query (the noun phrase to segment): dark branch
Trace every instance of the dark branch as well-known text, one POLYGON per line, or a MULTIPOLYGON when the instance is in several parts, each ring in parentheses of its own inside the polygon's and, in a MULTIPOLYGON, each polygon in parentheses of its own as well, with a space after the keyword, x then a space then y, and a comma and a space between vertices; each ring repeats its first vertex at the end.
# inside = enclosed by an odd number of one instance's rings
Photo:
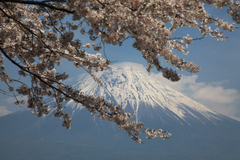
POLYGON ((68 98, 72 99, 77 102, 83 104, 83 102, 77 99, 75 99, 65 93, 57 88, 49 84, 45 81, 38 75, 34 73, 29 71, 26 67, 20 65, 9 57, 2 47, 0 47, 0 50, 8 60, 9 60, 15 65, 24 71, 31 74, 45 84, 55 90, 59 92, 68 98))
POLYGON ((55 7, 54 5, 51 5, 45 2, 65 2, 64 0, 46 1, 39 1, 41 2, 37 1, 30 1, 26 0, 28 1, 18 0, 11 0, 7 1, 3 0, 0 0, 0 2, 11 2, 15 3, 28 4, 41 6, 49 8, 55 10, 57 10, 65 12, 72 14, 76 11, 72 10, 74 11, 62 8, 55 7))
POLYGON ((104 7, 102 8, 105 8, 105 4, 101 2, 98 0, 96 1, 99 3, 104 7))

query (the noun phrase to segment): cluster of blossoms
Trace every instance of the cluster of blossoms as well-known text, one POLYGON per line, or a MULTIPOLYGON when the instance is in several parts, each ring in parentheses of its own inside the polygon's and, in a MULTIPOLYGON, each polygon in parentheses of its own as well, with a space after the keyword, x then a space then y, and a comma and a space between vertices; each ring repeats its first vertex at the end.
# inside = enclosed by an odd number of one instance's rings
MULTIPOLYGON (((147 71, 150 71, 155 66, 157 70, 163 73, 163 76, 172 81, 177 81, 181 78, 174 70, 162 67, 159 58, 163 58, 170 64, 180 70, 184 70, 194 73, 198 72, 200 68, 192 62, 186 62, 178 57, 173 51, 176 50, 184 54, 188 54, 187 48, 195 39, 188 35, 183 37, 171 38, 177 29, 184 27, 198 28, 203 37, 209 35, 221 41, 226 39, 220 30, 234 31, 234 24, 213 17, 208 14, 204 8, 204 4, 210 4, 217 8, 228 7, 228 12, 236 23, 240 24, 240 3, 232 0, 103 0, 76 0, 42 1, 19 0, 17 1, 0 1, 0 80, 8 85, 13 82, 20 82, 12 79, 6 72, 3 63, 4 58, 9 60, 19 68, 19 76, 31 78, 31 84, 27 85, 23 83, 16 89, 12 86, 8 86, 11 93, 15 92, 28 98, 27 103, 32 112, 40 116, 45 114, 49 114, 49 107, 43 100, 45 96, 55 99, 55 106, 54 116, 64 119, 62 125, 68 129, 71 127, 72 120, 70 115, 64 112, 63 102, 71 99, 83 105, 93 114, 97 114, 100 119, 107 119, 119 125, 119 129, 125 130, 136 142, 141 143, 141 139, 137 137, 142 130, 150 140, 155 137, 161 137, 166 140, 171 134, 160 130, 151 130, 144 127, 143 123, 129 120, 132 115, 123 111, 120 107, 107 102, 101 97, 91 97, 63 83, 69 76, 65 73, 59 73, 55 70, 55 66, 61 65, 61 60, 64 59, 74 63, 75 67, 81 67, 85 68, 95 81, 103 85, 102 81, 95 76, 92 72, 104 71, 110 68, 110 61, 102 57, 100 53, 94 54, 87 53, 85 50, 92 47, 95 51, 100 51, 104 44, 110 44, 122 46, 124 41, 129 38, 135 39, 133 47, 140 51, 148 64, 147 71), (99 42, 91 44, 82 44, 80 39, 75 38, 73 33, 78 31, 83 34, 88 34, 92 41, 99 39, 99 42), (61 21, 68 15, 72 15, 73 22, 78 22, 78 24, 68 22, 64 23, 61 21), (208 26, 213 23, 218 27, 213 30, 208 26), (83 26, 84 22, 91 28, 87 31, 83 26), (171 24, 168 28, 166 24, 171 24)), ((23 104, 26 102, 17 100, 16 104, 23 104)))

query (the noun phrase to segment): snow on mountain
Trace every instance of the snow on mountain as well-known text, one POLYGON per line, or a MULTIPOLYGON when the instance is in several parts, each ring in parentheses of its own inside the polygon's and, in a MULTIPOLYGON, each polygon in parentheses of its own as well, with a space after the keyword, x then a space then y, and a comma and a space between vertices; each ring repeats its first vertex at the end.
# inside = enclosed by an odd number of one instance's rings
MULTIPOLYGON (((133 63, 125 62, 117 65, 113 65, 111 69, 103 72, 96 73, 96 76, 102 80, 104 84, 102 87, 89 76, 78 82, 75 86, 76 88, 89 95, 99 95, 104 96, 107 100, 119 105, 126 110, 132 111, 136 117, 137 120, 145 113, 149 115, 157 116, 163 121, 163 117, 167 118, 172 120, 179 121, 179 123, 185 122, 190 125, 192 120, 204 123, 207 121, 210 121, 214 123, 215 120, 221 120, 222 115, 212 111, 205 106, 191 99, 167 86, 162 83, 157 79, 148 74, 145 69, 142 65, 133 63)), ((81 109, 83 107, 79 104, 76 104, 72 101, 68 102, 68 106, 73 107, 74 111, 81 109)))

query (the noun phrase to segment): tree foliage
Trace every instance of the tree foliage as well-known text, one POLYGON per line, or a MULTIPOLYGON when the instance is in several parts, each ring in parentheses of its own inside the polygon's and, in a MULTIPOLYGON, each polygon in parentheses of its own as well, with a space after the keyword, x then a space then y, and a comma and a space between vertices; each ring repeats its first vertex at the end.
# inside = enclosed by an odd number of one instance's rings
MULTIPOLYGON (((166 140, 171 134, 160 130, 152 130, 145 128, 143 123, 129 120, 133 115, 129 113, 125 113, 123 109, 119 106, 106 102, 102 96, 95 97, 86 95, 70 86, 63 83, 69 76, 65 73, 60 73, 55 70, 56 66, 61 66, 61 59, 66 59, 74 64, 77 68, 82 67, 92 76, 94 80, 103 85, 102 81, 95 76, 93 72, 103 71, 111 68, 111 61, 102 57, 100 53, 94 54, 87 53, 87 48, 92 48, 96 51, 100 51, 104 44, 109 44, 123 46, 126 39, 131 38, 135 40, 132 46, 141 52, 143 57, 147 61, 148 67, 146 68, 149 73, 154 66, 160 72, 162 72, 164 77, 172 81, 177 81, 181 78, 174 70, 163 67, 159 58, 164 59, 171 65, 176 67, 179 70, 185 70, 192 73, 196 73, 201 69, 192 62, 188 62, 178 57, 174 50, 178 50, 184 54, 188 54, 188 46, 195 40, 201 39, 208 35, 218 40, 222 41, 226 39, 221 32, 223 30, 233 31, 235 27, 233 23, 229 23, 208 14, 204 7, 204 4, 210 4, 217 8, 227 7, 227 13, 231 15, 233 20, 238 24, 240 23, 240 2, 234 2, 231 0, 54 0, 50 1, 18 0, 6 1, 0 0, 0 80, 8 85, 9 91, 15 96, 17 94, 27 96, 27 106, 36 114, 40 117, 45 114, 49 114, 49 106, 43 101, 44 97, 52 97, 55 101, 54 117, 59 117, 64 119, 62 125, 68 129, 71 127, 71 116, 65 112, 62 102, 72 100, 83 105, 93 114, 97 114, 99 118, 111 120, 118 125, 120 129, 126 130, 129 136, 138 143, 141 143, 141 139, 137 137, 142 130, 150 140, 155 137, 161 137, 166 140), (29 77, 31 84, 27 85, 20 81, 12 78, 5 70, 4 62, 7 58, 11 63, 19 68, 18 73, 20 77, 29 77), (177 37, 173 38, 175 31, 183 27, 198 28, 203 37, 192 37, 188 35, 181 37, 177 37), (73 36, 77 32, 89 35, 90 40, 95 41, 91 44, 82 44, 81 40, 73 36), (20 87, 14 89, 13 83, 20 83, 20 87), (71 16, 71 22, 65 21, 66 16, 71 16), (215 29, 210 28, 211 23, 216 25, 215 29), (84 25, 90 26, 85 30, 84 25)), ((15 104, 25 104, 24 100, 20 101, 16 100, 15 104)), ((5 95, 7 91, 0 90, 5 95)))

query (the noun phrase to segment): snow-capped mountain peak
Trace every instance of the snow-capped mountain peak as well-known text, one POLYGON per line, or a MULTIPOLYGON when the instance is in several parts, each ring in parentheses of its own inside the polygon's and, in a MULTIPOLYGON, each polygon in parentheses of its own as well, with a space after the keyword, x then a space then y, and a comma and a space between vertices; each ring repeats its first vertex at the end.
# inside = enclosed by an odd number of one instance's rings
MULTIPOLYGON (((221 115, 212 111, 205 106, 191 99, 167 86, 162 83, 157 79, 147 73, 142 65, 133 63, 122 63, 113 66, 110 70, 103 72, 96 73, 96 76, 102 80, 104 84, 102 87, 89 76, 78 82, 75 86, 77 89, 81 89, 85 94, 92 95, 100 95, 105 97, 105 99, 119 105, 126 110, 133 112, 137 119, 144 117, 151 117, 149 118, 158 117, 164 123, 165 119, 170 119, 181 123, 185 122, 189 125, 192 120, 204 123, 208 121, 214 122, 214 120, 221 119, 221 115)), ((67 104, 73 107, 77 110, 82 108, 82 106, 71 101, 67 104)))

